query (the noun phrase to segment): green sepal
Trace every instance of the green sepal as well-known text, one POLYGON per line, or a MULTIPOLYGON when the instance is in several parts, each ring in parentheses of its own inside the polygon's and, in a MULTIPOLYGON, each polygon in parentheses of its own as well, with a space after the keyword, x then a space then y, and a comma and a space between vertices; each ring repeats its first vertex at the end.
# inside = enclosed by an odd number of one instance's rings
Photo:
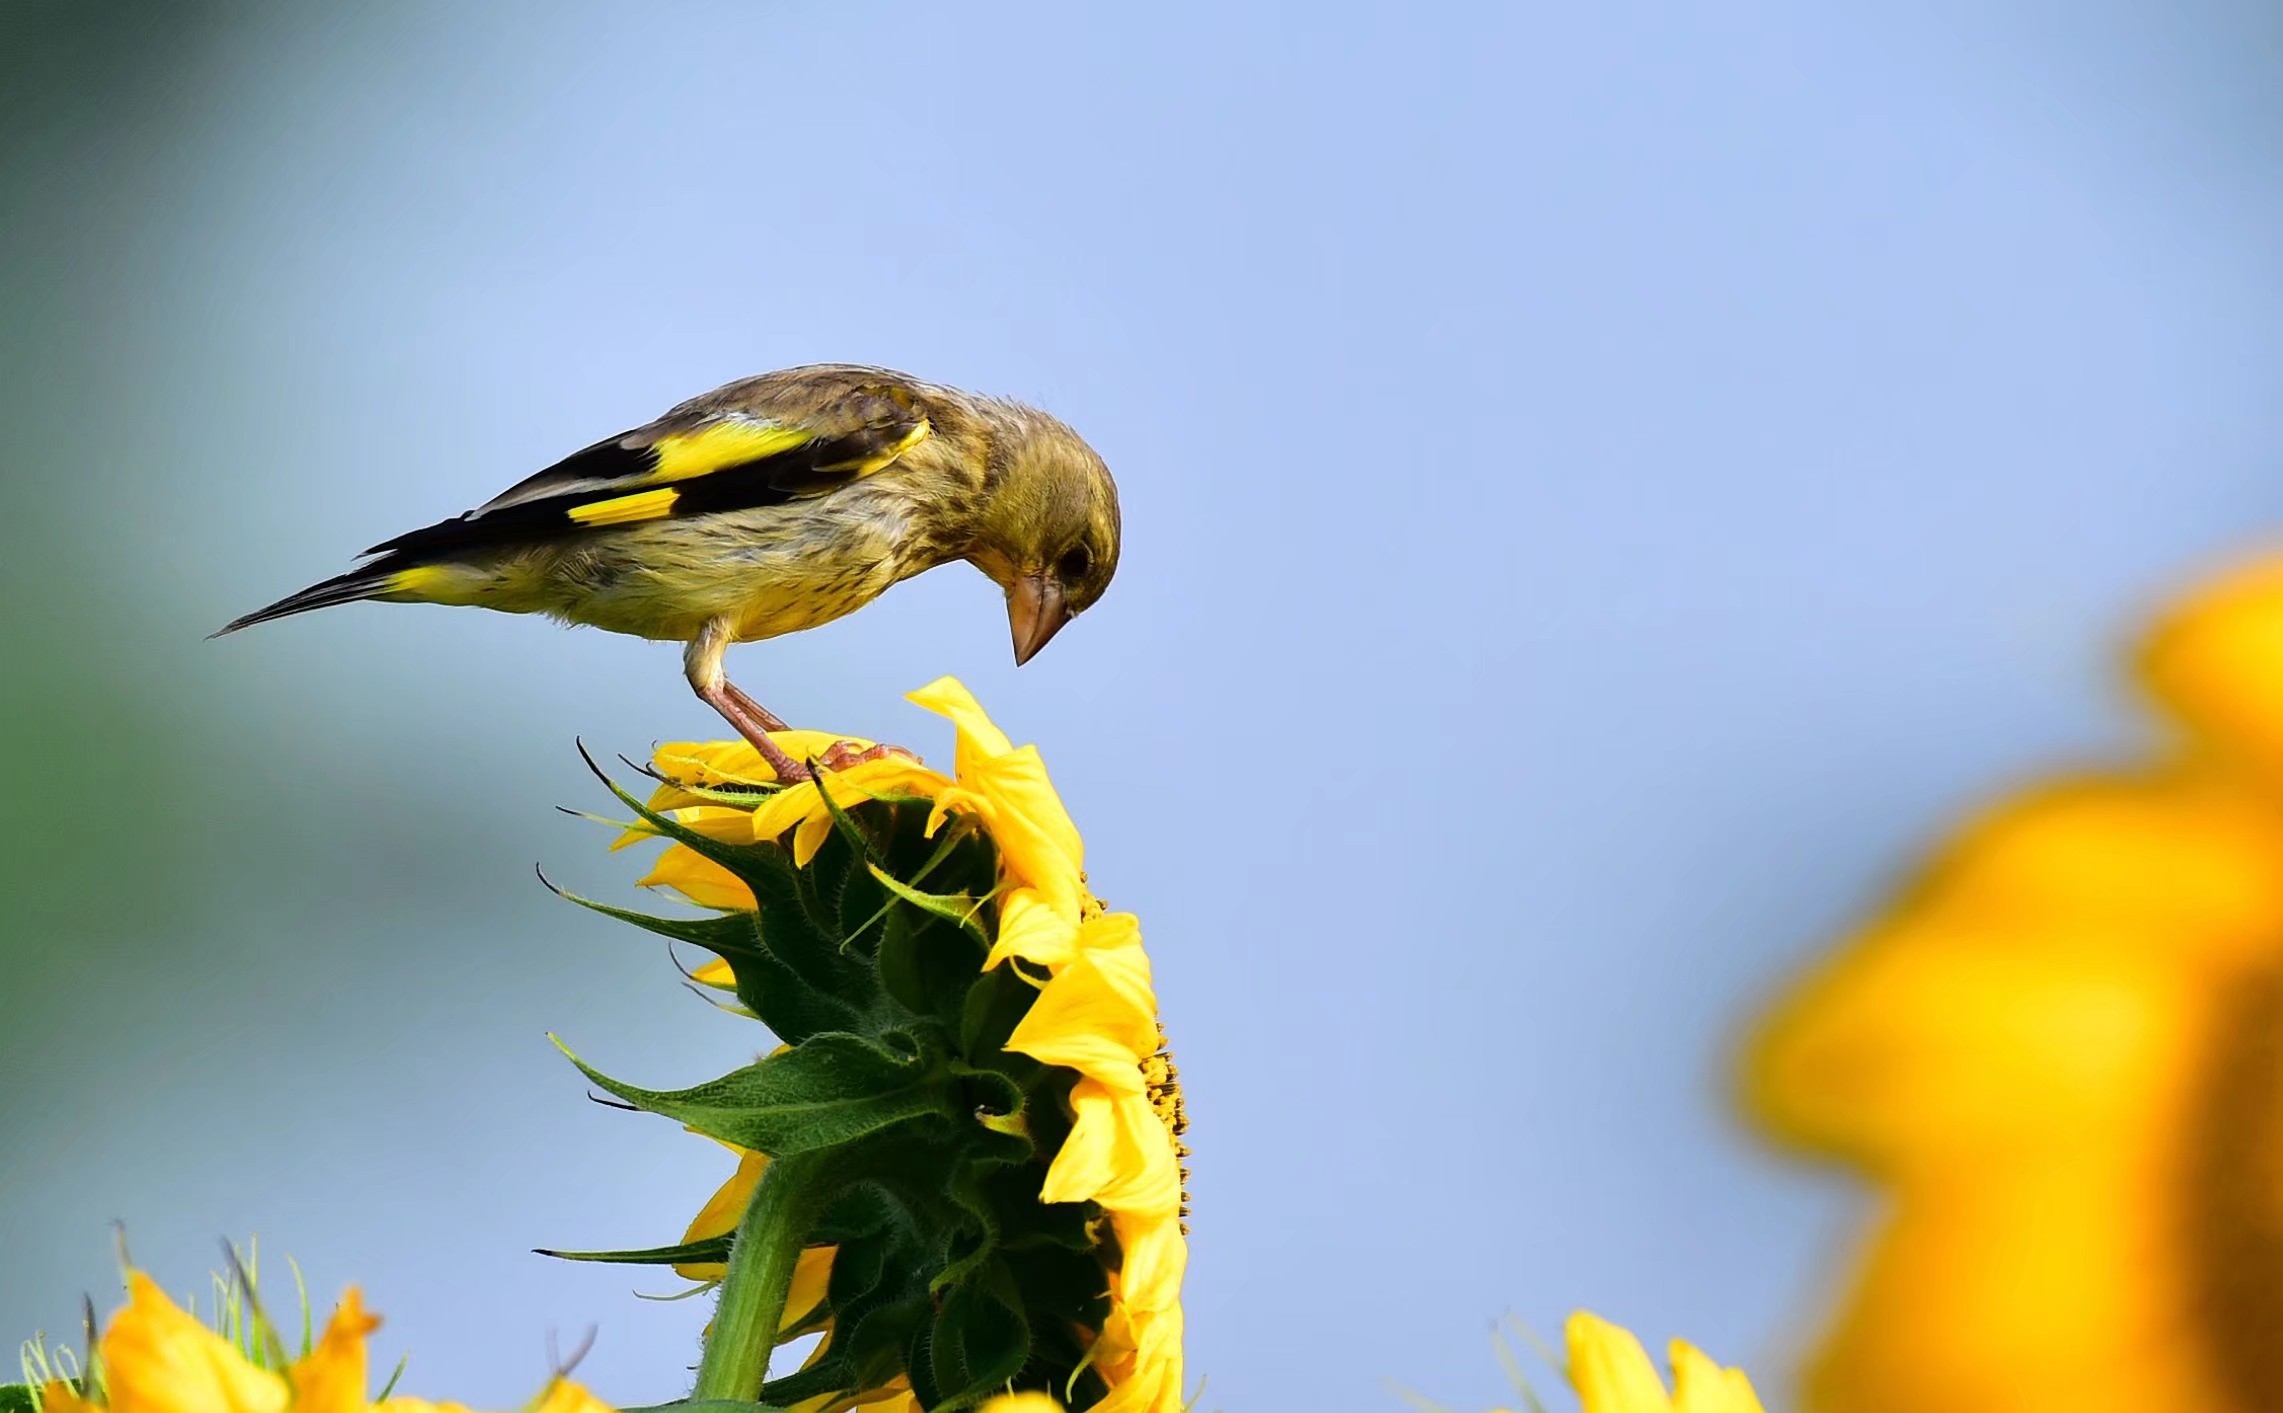
POLYGON ((786 787, 781 784, 723 785, 686 784, 650 774, 649 778, 656 779, 661 786, 682 793, 701 803, 743 810, 750 813, 786 787))
POLYGON ((954 1113, 946 1088, 927 1059, 853 1033, 827 1033, 704 1084, 676 1091, 649 1090, 614 1080, 589 1066, 556 1039, 557 1046, 595 1085, 643 1110, 665 1116, 724 1142, 777 1157, 837 1147, 922 1115, 954 1113))
POLYGON ((959 1052, 998 1065, 1002 1057, 1010 1061, 1027 1061, 1029 1057, 1010 1054, 1003 1047, 1038 995, 1038 991, 1009 965, 981 974, 964 996, 959 1029, 959 1052))
POLYGON ((882 1232, 892 1224, 896 1215, 894 1205, 880 1189, 868 1183, 856 1183, 826 1207, 814 1226, 812 1237, 813 1243, 844 1245, 882 1232))
POLYGON ((673 1266, 684 1264, 726 1262, 732 1238, 723 1236, 671 1246, 615 1251, 572 1251, 538 1248, 534 1253, 553 1258, 579 1262, 673 1266))
POLYGON ((964 934, 945 927, 930 916, 890 904, 881 924, 875 962, 883 992, 904 1010, 930 1018, 949 1032, 955 1029, 986 952, 964 934))
POLYGON ((836 899, 838 930, 843 950, 857 950, 876 959, 879 945, 879 928, 894 911, 894 899, 872 876, 869 866, 850 868, 841 882, 836 899))
MULTIPOLYGON (((773 841, 743 845, 720 842, 652 809, 601 771, 589 756, 586 762, 611 792, 657 834, 683 846, 732 873, 754 893, 764 924, 756 924, 755 934, 766 955, 815 990, 840 999, 858 1012, 870 1006, 877 985, 867 969, 839 955, 829 936, 831 918, 817 912, 817 904, 782 845, 773 841)), ((779 1027, 771 1017, 759 982, 750 988, 740 979, 739 998, 790 1044, 800 1039, 779 1027)), ((736 973, 737 958, 725 956, 736 973)))
POLYGON ((829 837, 809 870, 795 870, 777 846, 751 846, 745 853, 756 865, 740 875, 756 895, 755 934, 766 953, 801 978, 802 983, 836 997, 861 1012, 872 1008, 878 1000, 879 982, 866 957, 847 954, 837 933, 837 906, 827 903, 819 891, 830 883, 837 889, 838 880, 827 875, 846 859, 847 845, 829 837))
POLYGON ((557 895, 579 906, 668 938, 698 946, 723 959, 730 966, 738 1000, 783 1040, 794 1045, 820 1032, 853 1030, 860 1022, 863 1007, 816 985, 763 946, 755 913, 737 912, 690 919, 665 918, 605 904, 549 885, 557 895))
POLYGON ((749 913, 729 913, 706 917, 681 919, 661 917, 605 903, 556 887, 542 874, 541 879, 558 897, 599 914, 629 923, 651 933, 698 946, 726 958, 735 953, 757 953, 749 913))
MULTIPOLYGON (((598 765, 581 745, 580 754, 588 767, 619 801, 635 812, 642 823, 654 834, 689 847, 695 852, 745 878, 744 866, 767 857, 763 851, 752 847, 724 843, 692 829, 668 815, 656 810, 621 786, 598 765)), ((773 861, 786 870, 790 870, 790 860, 780 858, 773 861)))
POLYGON ((972 1137, 974 1142, 987 1147, 1010 1139, 1017 1145, 996 1156, 1003 1162, 1019 1162, 1031 1156, 1031 1146, 1022 1136, 1022 1122, 1029 1104, 1024 1089, 1010 1075, 994 1067, 977 1067, 955 1059, 949 1065, 950 1073, 961 1082, 962 1109, 975 1119, 982 1131, 972 1137))
POLYGON ((825 807, 837 834, 845 840, 869 863, 877 863, 879 858, 872 840, 834 796, 829 788, 830 772, 819 771, 813 781, 821 802, 825 807))
POLYGON ((1007 1387, 1028 1360, 1031 1344, 1029 1324, 1021 1312, 1021 1293, 1012 1290, 1004 1268, 992 1267, 982 1279, 966 1282, 944 1296, 923 1337, 915 1339, 908 1359, 913 1389, 922 1406, 934 1410, 955 1410, 975 1404, 1007 1387))
POLYGON ((959 926, 987 951, 992 941, 978 918, 982 904, 977 900, 964 894, 948 895, 925 892, 904 882, 874 865, 870 871, 874 880, 901 900, 959 926))
POLYGON ((0 1413, 32 1413, 38 1406, 36 1393, 28 1383, 0 1384, 0 1413))

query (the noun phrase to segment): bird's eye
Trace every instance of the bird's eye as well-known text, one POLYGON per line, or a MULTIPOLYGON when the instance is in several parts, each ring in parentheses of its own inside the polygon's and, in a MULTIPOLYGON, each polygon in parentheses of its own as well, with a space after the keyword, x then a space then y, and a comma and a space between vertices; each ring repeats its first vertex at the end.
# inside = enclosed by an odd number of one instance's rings
POLYGON ((1084 579, 1093 562, 1091 552, 1085 544, 1078 544, 1066 551, 1057 562, 1056 569, 1057 577, 1065 583, 1073 583, 1084 579))

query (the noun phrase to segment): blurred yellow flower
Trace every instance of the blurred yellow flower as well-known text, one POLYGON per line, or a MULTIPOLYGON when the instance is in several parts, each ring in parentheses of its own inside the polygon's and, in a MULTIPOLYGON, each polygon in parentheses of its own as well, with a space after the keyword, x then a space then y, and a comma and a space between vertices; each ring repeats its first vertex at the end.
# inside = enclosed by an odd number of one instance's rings
POLYGON ((1668 1346, 1674 1380, 1670 1396, 1640 1342, 1629 1332, 1582 1310, 1571 1315, 1565 1330, 1569 1361, 1568 1377, 1579 1393, 1583 1413, 1761 1413, 1761 1406, 1746 1376, 1739 1370, 1722 1367, 1686 1342, 1675 1340, 1668 1346))
MULTIPOLYGON (((234 1345, 173 1303, 143 1272, 129 1273, 129 1301, 99 1340, 91 1368, 99 1396, 84 1397, 63 1381, 50 1383, 40 1391, 44 1413, 73 1413, 100 1408, 115 1413, 281 1413, 290 1408, 295 1413, 467 1413, 461 1405, 393 1397, 378 1403, 369 1401, 366 1337, 381 1321, 365 1312, 357 1289, 347 1291, 312 1350, 281 1374, 255 1365, 234 1345)), ((557 1378, 535 1406, 536 1413, 609 1413, 608 1407, 568 1380, 557 1378)))
POLYGON ((2154 764, 2038 786, 1971 822, 1864 933, 1812 972, 1766 1018, 1747 1059, 1747 1100, 1767 1129, 1795 1146, 1850 1163, 1891 1189, 1885 1218, 1808 1378, 1809 1407, 1840 1413, 1973 1409, 1980 1413, 2267 1413, 2283 1400, 2283 985, 2283 561, 2224 576, 2171 612, 2143 645, 2141 675, 2182 733, 2154 764))

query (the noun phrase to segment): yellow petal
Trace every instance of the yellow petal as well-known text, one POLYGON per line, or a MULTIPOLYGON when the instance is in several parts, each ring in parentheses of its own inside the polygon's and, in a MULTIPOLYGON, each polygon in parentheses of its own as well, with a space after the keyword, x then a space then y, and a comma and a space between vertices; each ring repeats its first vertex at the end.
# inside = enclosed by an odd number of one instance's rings
POLYGON ((1177 1198, 1175 1210, 1144 1214, 1114 1213, 1112 1218, 1121 1249, 1121 1298, 1131 1307, 1158 1310, 1176 1307, 1186 1268, 1187 1244, 1180 1223, 1177 1198))
POLYGON ((1672 1406, 1662 1382, 1641 1345, 1631 1333, 1582 1310, 1572 1314, 1565 1326, 1569 1360, 1568 1376, 1581 1397, 1582 1413, 1671 1413, 1672 1406))
POLYGON ((2215 748, 2271 770, 2283 765, 2283 557, 2264 559, 2220 576, 2184 600, 2158 623, 2141 648, 2139 665, 2144 680, 2157 699, 2215 748))
POLYGON ((559 1377, 550 1384, 545 1393, 531 1409, 529 1413, 613 1413, 611 1406, 596 1397, 580 1385, 568 1379, 559 1377))
POLYGON ((651 871, 637 882, 639 886, 670 888, 694 904, 721 911, 750 911, 757 905, 750 888, 727 869, 678 843, 664 851, 651 871))
MULTIPOLYGON (((1119 1362, 1106 1397, 1094 1405, 1094 1413, 1181 1413, 1184 1407, 1182 1334, 1183 1314, 1178 1304, 1161 1310, 1130 1312, 1130 1337, 1134 1353, 1119 1362)), ((1106 1377, 1113 1371, 1105 1366, 1106 1377)))
POLYGON ((1073 1069, 1111 1088, 1138 1094, 1144 1085, 1139 1063, 1160 1046, 1148 956, 1139 946, 1095 949, 1077 953, 1040 993, 1003 1047, 1053 1065, 1073 1069))
POLYGON ((84 1400, 69 1382, 64 1380, 52 1380, 40 1386, 39 1405, 43 1413, 92 1413, 98 1406, 84 1400))
POLYGON ((994 1396, 981 1406, 981 1413, 1063 1413, 1063 1407, 1052 1395, 1037 1390, 994 1396))
MULTIPOLYGON (((898 756, 886 756, 826 775, 834 801, 844 809, 863 799, 937 799, 953 782, 924 766, 898 756)), ((830 811, 814 782, 804 782, 775 793, 752 812, 752 838, 775 839, 799 825, 823 820, 829 827, 830 811)))
MULTIPOLYGON (((690 1223, 681 1240, 686 1244, 727 1235, 734 1231, 746 1212, 768 1163, 767 1155, 738 1148, 739 1158, 735 1171, 711 1196, 690 1223)), ((674 1266, 677 1274, 694 1281, 714 1281, 722 1279, 726 1272, 726 1264, 717 1262, 688 1262, 674 1266)))
POLYGON ((750 786, 775 783, 775 774, 748 742, 738 739, 708 742, 668 742, 655 747, 652 756, 652 767, 673 782, 705 786, 750 786))
POLYGON ((359 1413, 366 1407, 367 1373, 366 1336, 382 1322, 363 1310, 360 1292, 353 1286, 344 1295, 316 1346, 289 1371, 295 1413, 359 1413))
POLYGON ((129 1273, 129 1305, 116 1316, 101 1342, 108 1408, 114 1413, 280 1413, 290 1401, 286 1380, 247 1361, 235 1348, 177 1307, 140 1271, 129 1273))
MULTIPOLYGON (((775 772, 746 740, 664 744, 653 753, 653 767, 674 782, 704 786, 776 784, 775 772)), ((821 731, 798 729, 771 733, 770 739, 796 761, 808 761, 829 751, 837 743, 847 739, 860 748, 872 743, 821 731)))
POLYGON ((1740 1370, 1721 1366, 1685 1341, 1673 1340, 1668 1349, 1674 1374, 1673 1413, 1764 1413, 1747 1376, 1740 1370))
POLYGON ((726 961, 718 957, 695 968, 690 974, 690 979, 699 984, 722 989, 735 989, 734 971, 726 961))
POLYGON ((824 1245, 804 1248, 797 1259, 795 1271, 782 1311, 780 1330, 792 1328, 812 1314, 827 1295, 836 1247, 824 1245))
POLYGON ((1049 1202, 1098 1201, 1107 1209, 1165 1217, 1179 1212, 1181 1186, 1179 1166, 1170 1135, 1144 1097, 1112 1090, 1091 1079, 1081 1079, 1073 1087, 1069 1102, 1073 1113, 1072 1129, 1051 1164, 1042 1187, 1042 1200, 1049 1202))
POLYGON ((925 1413, 909 1390, 906 1376, 899 1374, 883 1388, 864 1391, 854 1395, 838 1392, 827 1392, 789 1405, 785 1413, 852 1413, 858 1409, 870 1410, 874 1413, 925 1413))
POLYGON ((1097 910, 1085 917, 1081 925, 1078 945, 1081 950, 1108 949, 1122 947, 1140 947, 1142 942, 1138 916, 1129 912, 1108 913, 1097 910))
POLYGON ((810 864, 832 833, 835 826, 832 816, 823 808, 821 796, 817 812, 803 819, 794 830, 793 859, 796 867, 805 868, 810 864))
POLYGON ((754 836, 751 811, 739 808, 709 805, 699 805, 674 810, 673 817, 677 823, 697 834, 725 843, 742 844, 751 842, 754 836))
POLYGON ((907 700, 952 721, 957 733, 959 754, 956 758, 959 774, 966 774, 969 752, 985 757, 1003 754, 1012 748, 1009 739, 994 724, 977 701, 958 679, 947 675, 907 695, 907 700))
POLYGON ((962 685, 948 676, 910 695, 910 701, 952 719, 958 737, 955 759, 958 784, 973 797, 974 808, 990 830, 1010 874, 1056 901, 1075 903, 1081 891, 1082 839, 1057 795, 1034 745, 1015 749, 962 685))
POLYGON ((1065 965, 1081 945, 1081 915, 1075 902, 1056 903, 1033 887, 1015 887, 1000 894, 999 923, 994 942, 984 964, 984 970, 993 969, 1012 957, 1052 970, 1065 965))
POLYGON ((960 783, 991 802, 991 829, 1013 874, 1049 893, 1076 892, 1083 862, 1083 841, 1053 787, 1035 746, 1026 746, 960 775, 960 783))
POLYGON ((843 787, 854 789, 864 796, 875 799, 930 800, 953 783, 948 777, 920 763, 898 755, 887 755, 828 774, 834 800, 840 800, 843 787))

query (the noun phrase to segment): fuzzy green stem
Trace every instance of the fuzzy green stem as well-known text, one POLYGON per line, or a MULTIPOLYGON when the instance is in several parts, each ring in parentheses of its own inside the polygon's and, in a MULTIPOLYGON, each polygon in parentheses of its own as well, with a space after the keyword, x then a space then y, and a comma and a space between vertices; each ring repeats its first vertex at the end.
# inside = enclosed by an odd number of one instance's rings
POLYGON ((764 1381, 803 1242, 825 1194, 820 1180, 823 1154, 804 1154, 775 1159, 768 1164, 734 1236, 716 1310, 691 1400, 756 1401, 764 1381))

